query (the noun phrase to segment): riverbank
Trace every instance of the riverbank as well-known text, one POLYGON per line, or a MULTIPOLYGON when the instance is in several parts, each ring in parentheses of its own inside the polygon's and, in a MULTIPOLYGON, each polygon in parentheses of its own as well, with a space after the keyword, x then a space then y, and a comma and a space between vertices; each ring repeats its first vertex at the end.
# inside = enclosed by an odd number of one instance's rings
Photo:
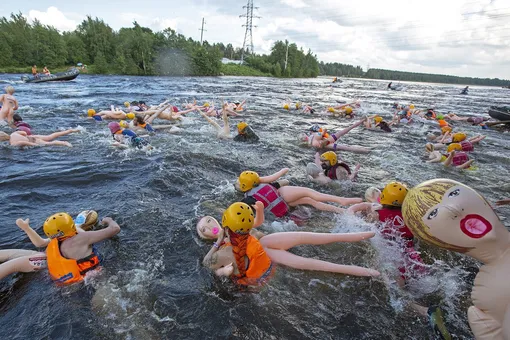
MULTIPOLYGON (((229 64, 222 64, 221 71, 220 75, 231 76, 242 76, 265 77, 275 77, 269 73, 265 73, 245 65, 229 64)), ((0 67, 0 73, 11 74, 31 74, 31 67, 25 67, 7 66, 5 67, 0 67)), ((50 68, 50 73, 56 73, 66 71, 74 65, 70 65, 68 66, 61 66, 50 68)), ((90 74, 103 74, 105 73, 95 71, 95 65, 89 65, 86 70, 80 70, 81 73, 90 74)), ((112 71, 111 72, 107 72, 107 74, 112 75, 121 75, 112 71)), ((38 69, 40 72, 43 68, 38 69)))

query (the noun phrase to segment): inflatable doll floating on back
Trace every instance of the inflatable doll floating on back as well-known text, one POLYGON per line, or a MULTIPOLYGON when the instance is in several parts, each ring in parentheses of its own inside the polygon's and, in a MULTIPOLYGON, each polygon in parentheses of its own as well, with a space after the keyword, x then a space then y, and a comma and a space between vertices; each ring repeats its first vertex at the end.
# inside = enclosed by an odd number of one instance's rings
POLYGON ((413 234, 429 243, 442 248, 466 254, 484 263, 475 279, 471 295, 473 304, 468 310, 468 319, 471 328, 477 340, 510 340, 510 234, 486 200, 474 190, 458 182, 446 179, 434 179, 423 183, 410 190, 402 206, 403 217, 407 226, 412 230, 413 234))

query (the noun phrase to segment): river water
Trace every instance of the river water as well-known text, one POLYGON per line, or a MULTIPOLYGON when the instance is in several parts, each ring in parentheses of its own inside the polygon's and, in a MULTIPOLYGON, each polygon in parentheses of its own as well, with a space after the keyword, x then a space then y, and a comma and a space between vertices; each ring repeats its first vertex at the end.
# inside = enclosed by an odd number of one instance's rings
MULTIPOLYGON (((482 132, 488 136, 474 152, 477 171, 461 171, 425 163, 424 145, 426 133, 438 128, 422 123, 396 129, 392 134, 375 133, 359 127, 341 139, 345 143, 373 147, 371 154, 341 153, 348 163, 362 163, 358 182, 323 187, 310 183, 305 176, 305 164, 313 160, 314 151, 298 143, 297 135, 315 122, 323 122, 331 129, 348 126, 349 122, 322 116, 308 116, 280 109, 287 98, 321 107, 347 99, 361 99, 361 115, 379 113, 390 119, 393 102, 412 103, 421 109, 434 104, 438 111, 485 115, 490 105, 509 104, 509 89, 473 86, 468 96, 459 95, 462 86, 407 83, 405 91, 386 91, 386 81, 348 79, 334 88, 329 86, 330 79, 283 80, 266 78, 173 78, 81 75, 74 81, 64 83, 20 84, 18 75, 0 75, 0 82, 15 84, 20 105, 19 112, 38 134, 80 126, 84 131, 62 138, 75 146, 71 149, 53 147, 21 150, 4 145, 0 146, 1 249, 14 248, 34 249, 26 237, 15 225, 16 218, 29 216, 32 226, 42 234, 41 226, 46 217, 56 212, 66 211, 74 215, 85 209, 96 209, 101 216, 112 216, 123 227, 120 235, 97 245, 104 259, 102 271, 88 278, 85 287, 56 288, 46 272, 14 275, 0 282, 0 338, 25 339, 67 339, 71 338, 114 339, 432 339, 427 321, 404 306, 410 301, 443 306, 450 331, 459 339, 472 339, 466 316, 471 285, 479 264, 468 258, 421 245, 420 249, 432 273, 401 291, 392 280, 395 267, 391 264, 398 251, 379 237, 362 243, 296 247, 292 253, 344 264, 355 264, 377 268, 383 273, 381 278, 371 279, 279 268, 275 277, 258 293, 238 292, 229 281, 216 278, 200 264, 211 245, 198 239, 194 228, 198 217, 208 214, 221 218, 222 209, 240 198, 231 186, 239 172, 249 169, 268 175, 284 167, 292 168, 287 178, 294 184, 348 197, 361 197, 368 186, 382 187, 390 180, 400 180, 412 186, 430 178, 445 177, 469 184, 492 201, 509 196, 510 135, 496 130, 483 130, 465 125, 464 130, 471 135, 482 132), (173 135, 160 133, 151 138, 152 151, 133 150, 121 151, 113 147, 106 124, 84 119, 87 108, 106 109, 112 104, 121 106, 124 101, 143 100, 155 105, 168 98, 178 106, 187 100, 210 101, 248 99, 247 120, 260 137, 260 143, 252 145, 216 140, 214 132, 195 112, 182 123, 183 133, 173 135)), ((345 232, 375 229, 373 225, 356 218, 312 211, 312 220, 299 227, 291 222, 268 220, 261 229, 266 232, 289 231, 345 232)), ((510 208, 500 208, 502 218, 510 215, 510 208)))

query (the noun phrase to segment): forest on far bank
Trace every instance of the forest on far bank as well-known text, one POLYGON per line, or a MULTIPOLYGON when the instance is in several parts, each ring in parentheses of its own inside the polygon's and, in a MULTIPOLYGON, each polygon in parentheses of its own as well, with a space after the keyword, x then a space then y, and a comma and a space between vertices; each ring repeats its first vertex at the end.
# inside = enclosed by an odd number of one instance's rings
POLYGON ((47 66, 52 70, 63 70, 68 66, 80 63, 89 65, 88 72, 99 74, 151 75, 186 76, 211 76, 224 75, 285 77, 290 78, 315 77, 319 75, 382 79, 393 81, 413 81, 476 85, 510 86, 510 81, 501 79, 488 79, 374 69, 364 71, 361 67, 339 63, 329 63, 319 62, 316 55, 310 50, 305 51, 294 43, 286 41, 275 41, 268 55, 253 54, 245 56, 243 65, 223 64, 221 59, 240 60, 243 53, 242 48, 234 48, 232 44, 200 42, 186 37, 170 28, 156 32, 133 21, 133 27, 124 27, 117 32, 101 19, 87 16, 74 31, 61 32, 36 20, 30 24, 21 12, 10 16, 0 18, 0 45, 2 49, 0 56, 0 72, 16 72, 27 73, 34 63, 41 68, 47 66))

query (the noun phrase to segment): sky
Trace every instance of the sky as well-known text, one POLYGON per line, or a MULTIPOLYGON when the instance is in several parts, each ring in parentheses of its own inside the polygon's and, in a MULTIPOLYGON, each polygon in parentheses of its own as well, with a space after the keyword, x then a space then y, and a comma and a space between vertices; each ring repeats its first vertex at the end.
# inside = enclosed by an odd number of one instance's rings
MULTIPOLYGON (((253 18, 253 40, 255 53, 269 53, 274 41, 287 39, 306 50, 311 49, 321 61, 359 65, 365 70, 369 67, 416 72, 510 79, 510 0, 279 0, 254 0, 254 15, 261 18, 253 18)), ((211 42, 231 43, 236 47, 242 47, 245 34, 246 19, 238 17, 246 12, 246 0, 198 0, 176 1, 90 0, 79 2, 53 0, 19 1, 0 2, 0 14, 5 15, 21 12, 30 20, 37 19, 62 31, 73 30, 88 15, 102 19, 116 30, 122 27, 131 27, 133 21, 157 31, 170 27, 188 37, 199 40, 201 21, 205 17, 204 40, 211 42)))

